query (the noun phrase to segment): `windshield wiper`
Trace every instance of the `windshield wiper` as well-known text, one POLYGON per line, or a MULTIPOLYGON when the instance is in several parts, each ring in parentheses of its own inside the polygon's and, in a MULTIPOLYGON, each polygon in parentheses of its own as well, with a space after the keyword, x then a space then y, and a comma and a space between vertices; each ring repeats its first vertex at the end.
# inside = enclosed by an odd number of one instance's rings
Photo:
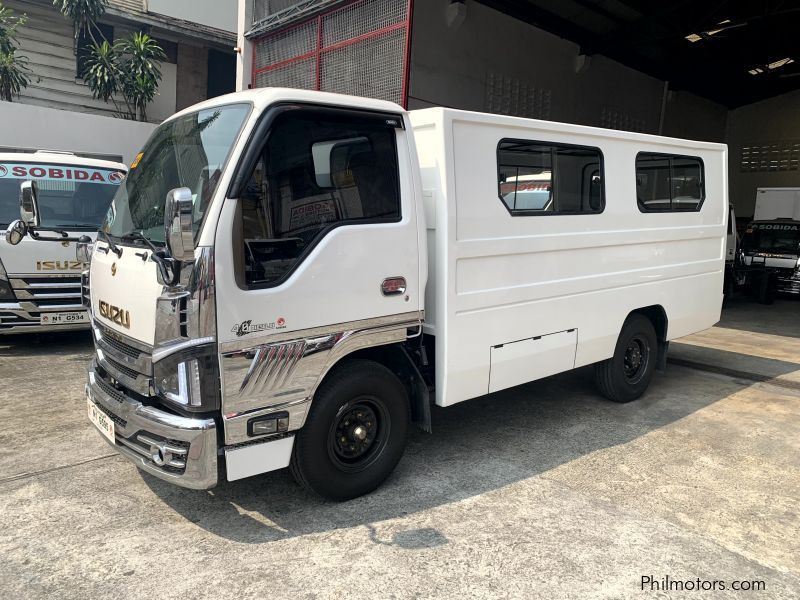
POLYGON ((98 233, 98 237, 102 236, 108 245, 110 250, 116 254, 118 258, 122 256, 122 249, 120 248, 112 241, 110 236, 103 230, 99 228, 98 233))
POLYGON ((175 261, 169 257, 164 249, 160 249, 140 231, 133 231, 119 238, 124 241, 141 241, 150 248, 152 260, 156 263, 166 284, 172 286, 177 283, 180 275, 180 263, 175 261))

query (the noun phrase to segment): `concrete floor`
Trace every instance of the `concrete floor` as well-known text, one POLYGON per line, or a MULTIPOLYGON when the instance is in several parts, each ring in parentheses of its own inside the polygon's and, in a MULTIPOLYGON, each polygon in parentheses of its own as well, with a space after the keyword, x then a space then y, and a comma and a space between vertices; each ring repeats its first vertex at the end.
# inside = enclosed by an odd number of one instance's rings
POLYGON ((728 306, 719 327, 673 344, 667 374, 658 374, 646 396, 631 405, 617 405, 601 400, 593 390, 590 369, 562 375, 446 409, 434 409, 434 435, 412 433, 406 455, 389 481, 373 495, 343 504, 326 503, 302 491, 284 471, 199 492, 175 488, 143 474, 115 454, 86 420, 82 370, 92 351, 88 334, 55 336, 37 341, 26 338, 0 339, 0 588, 5 598, 441 598, 488 597, 539 598, 800 598, 800 302, 782 300, 767 308, 742 299, 728 306), (762 580, 766 591, 667 593, 639 589, 642 575, 657 579, 762 580))

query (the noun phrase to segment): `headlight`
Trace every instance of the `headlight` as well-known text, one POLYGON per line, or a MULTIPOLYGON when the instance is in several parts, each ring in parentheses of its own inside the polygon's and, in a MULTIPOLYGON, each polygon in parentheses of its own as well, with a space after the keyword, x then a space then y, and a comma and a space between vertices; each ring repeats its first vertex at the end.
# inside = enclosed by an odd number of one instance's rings
POLYGON ((164 400, 191 412, 204 412, 219 409, 219 379, 216 344, 208 344, 190 348, 168 356, 153 364, 154 380, 157 393, 164 400))

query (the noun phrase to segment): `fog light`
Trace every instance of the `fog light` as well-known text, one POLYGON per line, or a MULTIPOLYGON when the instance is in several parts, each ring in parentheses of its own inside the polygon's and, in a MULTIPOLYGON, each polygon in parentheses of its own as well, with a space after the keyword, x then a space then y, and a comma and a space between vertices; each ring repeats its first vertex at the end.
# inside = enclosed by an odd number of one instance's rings
POLYGON ((254 436, 265 435, 278 433, 282 433, 288 431, 289 423, 289 416, 288 412, 280 412, 254 418, 248 421, 248 436, 254 436))

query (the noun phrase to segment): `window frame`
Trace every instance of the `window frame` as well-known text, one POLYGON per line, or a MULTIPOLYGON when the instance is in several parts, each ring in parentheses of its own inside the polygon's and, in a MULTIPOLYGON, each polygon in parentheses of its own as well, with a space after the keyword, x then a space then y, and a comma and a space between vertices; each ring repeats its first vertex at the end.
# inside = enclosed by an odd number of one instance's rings
MULTIPOLYGON (((496 162, 497 196, 503 206, 508 212, 511 217, 540 216, 569 216, 598 215, 604 213, 606 206, 605 161, 602 149, 596 146, 590 146, 578 144, 564 143, 556 141, 536 140, 517 138, 501 138, 498 142, 496 148, 496 162), (600 209, 596 211, 568 211, 560 210, 546 211, 531 209, 513 209, 508 206, 504 199, 500 189, 501 184, 500 173, 501 163, 500 159, 501 145, 508 142, 523 143, 551 147, 551 163, 554 182, 556 181, 558 165, 552 150, 560 148, 572 148, 596 151, 599 157, 599 161, 601 184, 601 202, 600 209)), ((555 184, 553 184, 552 194, 554 205, 556 200, 555 191, 555 184)), ((581 181, 581 191, 585 182, 581 181)))
MULTIPOLYGON (((319 234, 305 247, 292 266, 280 277, 272 281, 248 284, 244 275, 234 277, 239 288, 244 291, 250 291, 274 288, 281 286, 301 267, 320 242, 326 238, 332 231, 341 227, 375 224, 388 224, 401 223, 404 217, 401 174, 400 169, 400 152, 396 133, 397 129, 406 130, 402 114, 324 104, 317 104, 298 102, 281 102, 270 107, 262 113, 253 127, 235 168, 226 196, 228 200, 240 201, 252 173, 263 158, 277 122, 284 115, 292 116, 309 113, 356 117, 378 121, 382 120, 387 128, 394 131, 393 146, 397 178, 398 217, 394 218, 365 218, 331 223, 320 229, 319 234)), ((313 162, 312 143, 309 147, 309 153, 313 162)), ((323 190, 336 189, 319 187, 323 190)))
POLYGON ((638 164, 640 156, 644 155, 668 159, 669 163, 669 169, 670 209, 649 209, 643 206, 636 194, 638 211, 645 214, 652 213, 683 213, 700 212, 706 199, 706 193, 705 184, 706 180, 705 173, 705 167, 703 159, 699 156, 656 152, 642 150, 637 152, 634 164, 634 185, 638 174, 638 164), (700 166, 701 188, 700 186, 700 199, 696 207, 692 208, 673 208, 673 187, 672 183, 673 179, 673 158, 684 159, 689 159, 698 161, 700 166))

